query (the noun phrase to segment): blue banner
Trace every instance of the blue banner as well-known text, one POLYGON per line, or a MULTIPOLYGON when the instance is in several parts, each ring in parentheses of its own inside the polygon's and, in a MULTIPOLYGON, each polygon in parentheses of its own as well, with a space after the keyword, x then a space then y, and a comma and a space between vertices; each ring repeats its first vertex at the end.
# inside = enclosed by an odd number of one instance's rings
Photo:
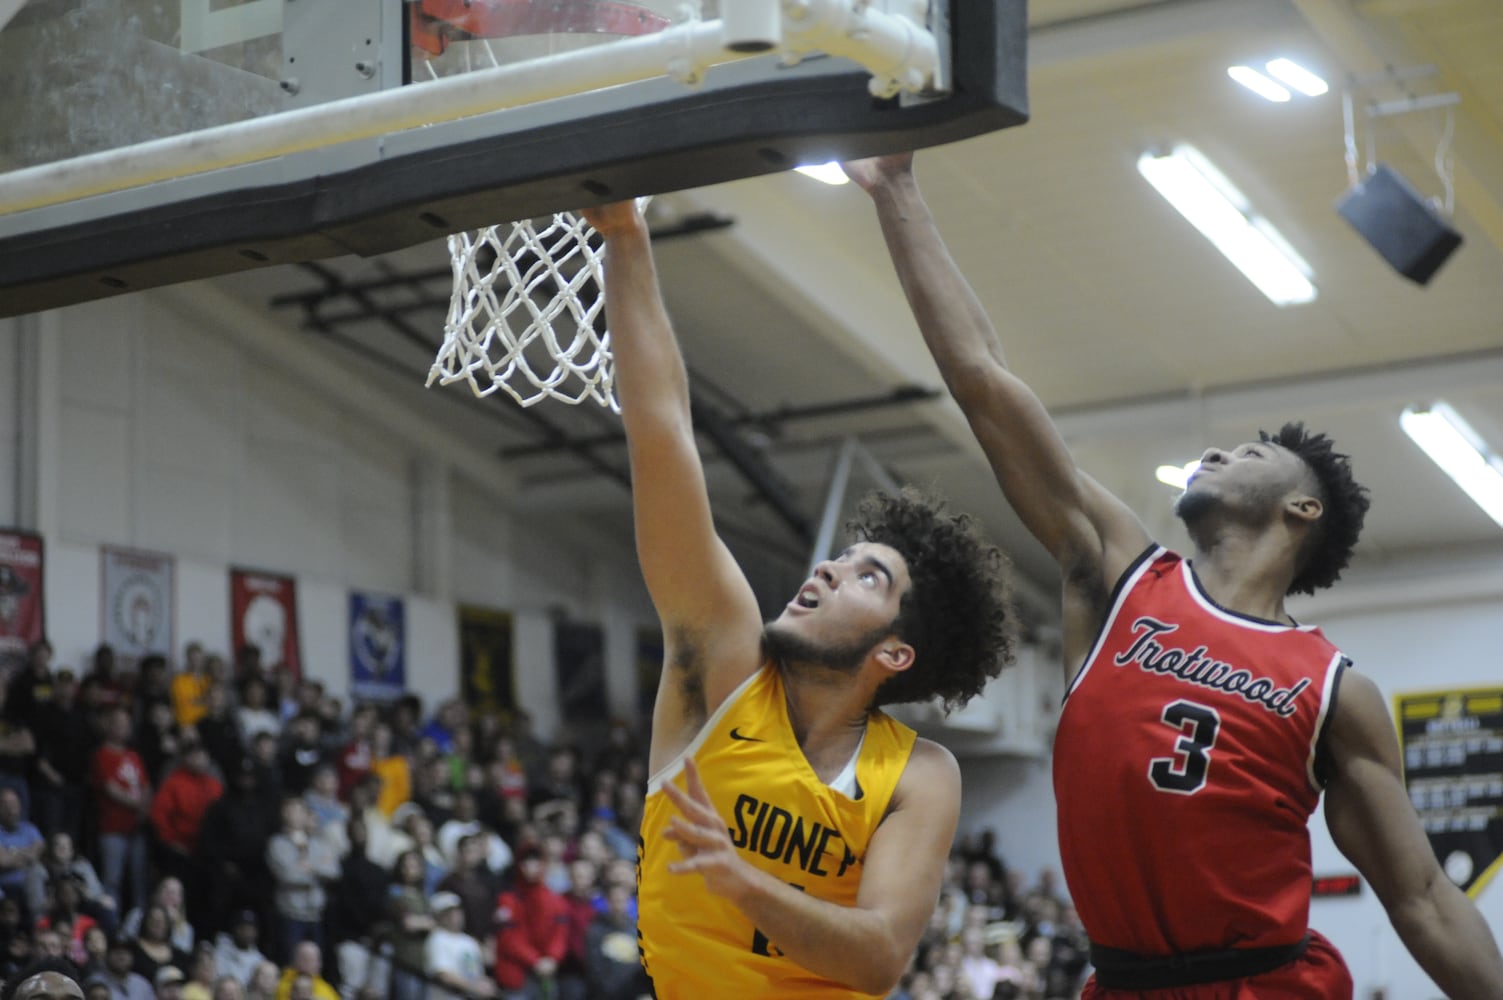
POLYGON ((358 592, 350 592, 349 640, 351 675, 351 695, 355 700, 393 701, 405 693, 405 616, 403 599, 358 592))

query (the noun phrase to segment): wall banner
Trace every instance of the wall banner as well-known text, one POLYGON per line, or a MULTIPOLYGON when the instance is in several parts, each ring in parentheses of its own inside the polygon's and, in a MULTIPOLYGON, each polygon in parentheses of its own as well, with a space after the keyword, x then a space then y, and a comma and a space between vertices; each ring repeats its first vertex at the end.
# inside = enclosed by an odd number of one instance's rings
POLYGON ((174 627, 175 611, 175 561, 170 555, 104 546, 101 550, 101 640, 113 647, 118 666, 131 671, 144 657, 155 654, 171 658, 175 649, 174 627))
POLYGON ((349 603, 349 649, 352 697, 359 700, 388 702, 398 700, 405 692, 405 608, 402 598, 351 591, 349 603))
POLYGON ((1406 787, 1446 876, 1475 898, 1503 864, 1503 686, 1396 695, 1394 703, 1404 761, 1406 787))
POLYGON ((44 608, 44 544, 41 536, 28 532, 4 529, 0 534, 0 684, 26 662, 29 647, 46 636, 44 608))
POLYGON ((604 631, 600 625, 559 620, 554 627, 555 667, 560 717, 563 722, 579 731, 588 729, 592 724, 604 724, 608 719, 604 649, 604 631))
POLYGON ((510 612, 481 607, 461 605, 458 612, 461 671, 461 689, 465 701, 475 713, 507 718, 517 706, 513 672, 513 618, 510 612))
POLYGON ((230 572, 231 594, 231 642, 235 652, 248 643, 259 650, 262 670, 268 673, 279 665, 286 665, 296 679, 302 676, 296 600, 296 583, 293 577, 233 567, 230 572))

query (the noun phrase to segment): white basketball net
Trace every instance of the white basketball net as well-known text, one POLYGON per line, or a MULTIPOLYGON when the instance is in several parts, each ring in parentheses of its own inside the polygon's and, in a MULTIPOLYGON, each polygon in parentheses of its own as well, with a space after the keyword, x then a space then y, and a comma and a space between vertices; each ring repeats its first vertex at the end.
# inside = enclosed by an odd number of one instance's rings
POLYGON ((444 339, 425 384, 467 382, 475 395, 485 397, 502 388, 524 407, 549 397, 574 405, 589 398, 617 413, 620 409, 614 397, 613 368, 608 331, 596 332, 596 320, 603 306, 602 250, 589 242, 595 231, 578 215, 560 212, 540 228, 529 220, 449 236, 454 282, 444 339))

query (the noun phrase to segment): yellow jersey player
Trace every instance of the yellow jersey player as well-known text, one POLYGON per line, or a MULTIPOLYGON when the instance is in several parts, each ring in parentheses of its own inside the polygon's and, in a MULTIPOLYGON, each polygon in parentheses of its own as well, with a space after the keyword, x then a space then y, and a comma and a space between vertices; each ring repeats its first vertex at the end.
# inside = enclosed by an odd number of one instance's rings
POLYGON ((1012 655, 1003 555, 978 537, 968 519, 913 491, 865 499, 849 549, 819 565, 778 617, 764 626, 752 588, 715 531, 693 429, 686 372, 659 293, 647 230, 636 206, 626 203, 585 212, 606 240, 605 298, 631 469, 639 563, 664 630, 665 660, 653 715, 649 789, 641 828, 639 924, 644 963, 660 1000, 877 997, 897 982, 935 906, 961 800, 958 767, 949 752, 884 715, 881 705, 936 698, 958 706, 980 691, 1012 655))

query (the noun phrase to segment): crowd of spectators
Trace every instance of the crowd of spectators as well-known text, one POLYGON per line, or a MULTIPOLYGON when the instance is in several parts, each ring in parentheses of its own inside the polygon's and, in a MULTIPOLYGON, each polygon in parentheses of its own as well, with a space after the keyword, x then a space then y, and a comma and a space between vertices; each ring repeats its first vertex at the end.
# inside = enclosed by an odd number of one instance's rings
POLYGON ((999 855, 993 831, 984 830, 973 836, 961 836, 951 854, 939 903, 900 984, 888 1000, 1072 1000, 1079 995, 1088 971, 1089 942, 1074 910, 1061 893, 1053 869, 1042 869, 1035 884, 1028 887, 1018 870, 1008 868, 999 855))
MULTIPOLYGON (((160 655, 119 670, 109 646, 98 647, 87 670, 54 669, 51 646, 42 641, 0 689, 0 977, 49 962, 73 963, 86 1000, 463 1000, 637 1000, 649 991, 636 951, 635 856, 647 762, 632 731, 623 725, 596 726, 549 745, 534 735, 525 711, 503 721, 447 700, 428 715, 417 697, 347 707, 316 681, 264 666, 250 646, 230 662, 190 642, 175 669, 160 655)), ((1085 962, 1084 936, 1047 876, 1025 893, 985 837, 958 846, 935 917, 895 998, 906 1000, 1045 1000, 1076 996, 1085 962)))

